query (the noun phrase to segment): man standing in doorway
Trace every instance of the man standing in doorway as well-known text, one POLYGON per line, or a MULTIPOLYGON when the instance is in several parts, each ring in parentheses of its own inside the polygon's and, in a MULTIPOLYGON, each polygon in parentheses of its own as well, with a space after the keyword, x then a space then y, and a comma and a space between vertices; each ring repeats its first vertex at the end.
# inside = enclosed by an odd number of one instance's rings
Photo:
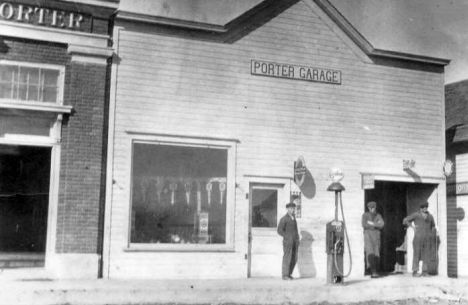
POLYGON ((384 222, 382 216, 376 212, 376 202, 372 201, 367 204, 367 206, 369 211, 364 213, 362 216, 362 226, 364 230, 364 235, 365 253, 367 266, 371 271, 371 278, 378 278, 379 276, 378 271, 380 263, 380 229, 384 226, 384 222))
POLYGON ((298 255, 299 240, 299 236, 297 224, 295 216, 295 211, 296 205, 293 203, 286 204, 287 214, 281 218, 277 230, 278 234, 283 237, 283 249, 282 272, 282 280, 293 280, 292 274, 296 264, 298 255))
POLYGON ((412 214, 403 219, 403 224, 408 227, 410 226, 413 221, 415 233, 413 241, 413 263, 412 265, 413 277, 421 276, 426 277, 428 276, 428 264, 430 260, 432 252, 436 251, 433 239, 435 232, 435 222, 433 216, 428 211, 428 203, 423 201, 420 205, 420 211, 412 214), (421 275, 418 275, 419 263, 422 259, 422 271, 421 275))

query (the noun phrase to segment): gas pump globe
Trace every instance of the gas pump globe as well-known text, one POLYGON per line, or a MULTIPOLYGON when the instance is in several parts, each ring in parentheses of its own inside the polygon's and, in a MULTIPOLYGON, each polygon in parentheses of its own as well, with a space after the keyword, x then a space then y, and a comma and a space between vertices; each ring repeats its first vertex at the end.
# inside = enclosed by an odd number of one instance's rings
MULTIPOLYGON (((327 191, 335 192, 335 216, 334 220, 326 224, 326 241, 327 263, 327 284, 344 284, 344 277, 348 276, 351 270, 351 267, 348 274, 344 276, 343 267, 343 260, 345 236, 348 241, 341 198, 341 192, 345 190, 344 186, 340 182, 344 177, 343 172, 337 168, 330 169, 329 175, 333 182, 327 189, 327 191), (341 205, 342 215, 343 221, 338 220, 338 205, 341 205)), ((348 247, 349 249, 349 242, 348 247)))
POLYGON ((329 173, 329 175, 333 182, 332 183, 327 189, 327 191, 334 191, 335 193, 335 217, 334 221, 338 221, 338 204, 341 198, 341 192, 345 190, 344 186, 339 182, 344 178, 344 174, 343 173, 340 169, 336 168, 332 168, 329 173))

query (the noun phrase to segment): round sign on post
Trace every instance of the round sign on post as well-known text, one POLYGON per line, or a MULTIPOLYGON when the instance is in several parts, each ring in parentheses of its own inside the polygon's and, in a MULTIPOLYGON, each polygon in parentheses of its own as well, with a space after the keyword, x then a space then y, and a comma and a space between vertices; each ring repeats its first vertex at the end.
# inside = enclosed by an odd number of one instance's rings
POLYGON ((305 181, 306 171, 305 159, 301 156, 300 155, 295 163, 294 161, 294 180, 295 182, 299 187, 303 185, 304 181, 305 181))
POLYGON ((450 176, 453 172, 453 168, 454 166, 452 161, 450 160, 446 160, 444 163, 443 168, 444 174, 446 177, 450 176))

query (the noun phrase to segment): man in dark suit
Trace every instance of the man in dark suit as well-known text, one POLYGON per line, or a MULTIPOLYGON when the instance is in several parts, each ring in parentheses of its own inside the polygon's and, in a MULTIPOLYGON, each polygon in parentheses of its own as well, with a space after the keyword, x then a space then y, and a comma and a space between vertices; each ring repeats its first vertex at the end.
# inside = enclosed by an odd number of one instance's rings
POLYGON ((296 205, 293 203, 288 203, 286 206, 287 210, 287 214, 280 219, 277 230, 278 234, 283 237, 283 249, 282 272, 282 280, 292 280, 292 274, 297 261, 298 254, 299 240, 299 236, 295 214, 295 209, 296 205))

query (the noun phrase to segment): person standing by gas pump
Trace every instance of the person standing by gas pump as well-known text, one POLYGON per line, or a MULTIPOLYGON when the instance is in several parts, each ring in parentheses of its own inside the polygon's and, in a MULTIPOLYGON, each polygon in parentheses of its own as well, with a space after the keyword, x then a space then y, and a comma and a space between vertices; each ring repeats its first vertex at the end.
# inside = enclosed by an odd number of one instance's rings
POLYGON ((431 258, 431 254, 436 252, 434 241, 433 243, 433 237, 435 234, 435 222, 433 216, 428 211, 428 202, 420 202, 420 211, 412 214, 403 219, 403 224, 408 227, 413 227, 415 231, 413 242, 413 261, 412 265, 413 277, 421 276, 426 277, 428 276, 428 264, 431 258), (422 271, 421 275, 418 275, 420 261, 422 261, 422 271), (413 221, 414 226, 410 225, 413 221))
POLYGON ((382 217, 376 210, 377 204, 373 201, 367 203, 367 206, 369 211, 364 213, 362 216, 362 226, 364 230, 364 239, 366 262, 367 268, 371 269, 371 278, 378 278, 379 276, 378 271, 380 263, 380 230, 384 225, 384 221, 382 217))
POLYGON ((282 272, 282 280, 293 280, 292 274, 296 264, 298 255, 299 241, 299 236, 297 224, 295 216, 295 211, 296 205, 293 203, 287 203, 286 206, 287 211, 286 215, 281 218, 277 230, 278 234, 283 237, 283 249, 282 272))

